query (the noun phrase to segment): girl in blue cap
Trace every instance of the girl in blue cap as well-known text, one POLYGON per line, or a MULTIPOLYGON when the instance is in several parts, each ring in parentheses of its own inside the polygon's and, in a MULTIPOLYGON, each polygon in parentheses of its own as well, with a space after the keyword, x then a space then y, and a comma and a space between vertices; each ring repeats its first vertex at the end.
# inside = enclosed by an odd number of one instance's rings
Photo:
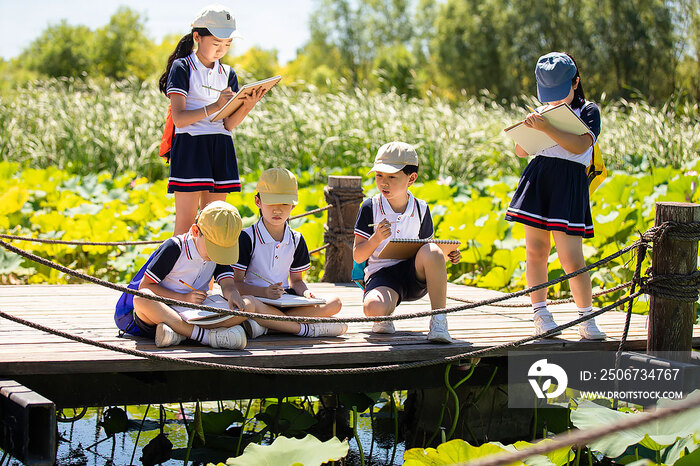
MULTIPOLYGON (((591 161, 594 145, 600 133, 601 122, 599 109, 596 104, 585 99, 578 68, 572 56, 566 53, 553 52, 539 58, 535 68, 538 98, 544 105, 539 107, 524 120, 525 125, 544 133, 558 144, 530 155, 518 144, 514 152, 520 157, 535 156, 525 168, 506 214, 506 220, 524 224, 526 247, 526 276, 528 286, 534 286, 548 281, 547 264, 551 249, 550 232, 554 240, 560 262, 567 274, 585 266, 581 239, 593 237, 593 227, 589 201, 588 179, 585 170, 591 161), (581 135, 564 132, 553 127, 539 112, 562 103, 567 103, 589 128, 589 132, 581 135)), ((580 317, 592 312, 592 288, 589 273, 583 273, 568 280, 580 317)), ((530 294, 534 314, 535 334, 539 335, 558 326, 546 306, 547 289, 541 289, 530 294)), ((601 340, 607 336, 597 327, 593 318, 578 325, 581 338, 601 340)))
MULTIPOLYGON (((171 101, 172 128, 167 124, 165 138, 172 136, 172 144, 169 151, 170 169, 168 192, 174 193, 176 213, 174 236, 184 234, 190 227, 201 204, 202 208, 214 201, 225 201, 227 193, 241 191, 241 185, 231 131, 244 119, 265 92, 258 91, 246 96, 242 106, 226 118, 211 122, 212 116, 225 105, 239 89, 237 75, 230 66, 220 62, 230 48, 236 29, 235 19, 230 11, 221 5, 215 4, 203 8, 192 23, 192 30, 180 40, 170 57, 165 71, 159 80, 159 88, 171 101)), ((161 149, 161 155, 168 156, 168 152, 161 149)))

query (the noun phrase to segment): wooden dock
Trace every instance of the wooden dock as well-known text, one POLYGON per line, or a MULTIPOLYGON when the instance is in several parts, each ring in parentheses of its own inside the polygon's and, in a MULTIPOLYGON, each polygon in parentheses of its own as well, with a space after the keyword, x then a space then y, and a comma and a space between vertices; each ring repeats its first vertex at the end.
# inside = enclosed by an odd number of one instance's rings
MULTIPOLYGON (((449 314, 450 333, 457 341, 451 345, 433 344, 427 341, 428 318, 396 321, 397 333, 392 335, 371 334, 371 323, 350 323, 348 333, 340 337, 310 339, 284 335, 265 336, 248 342, 248 347, 241 351, 217 350, 188 341, 179 346, 160 349, 147 339, 130 337, 119 338, 112 317, 118 292, 94 285, 0 286, 0 310, 43 325, 97 341, 179 358, 258 367, 311 367, 318 368, 368 366, 433 359, 518 340, 531 334, 533 328, 531 308, 507 308, 490 306, 449 314)), ((367 391, 438 386, 442 384, 443 365, 414 370, 356 376, 298 376, 250 375, 227 371, 199 370, 174 362, 154 361, 98 348, 41 332, 0 318, 0 377, 14 379, 35 390, 62 406, 102 405, 203 399, 225 399, 322 393, 329 391, 367 391)), ((617 350, 626 314, 611 311, 596 319, 609 338, 602 342, 581 340, 575 328, 566 330, 561 337, 528 343, 521 348, 530 351, 587 350, 617 350)), ((317 295, 339 294, 344 304, 340 316, 361 316, 362 291, 354 284, 309 284, 317 295)), ((643 350, 646 346, 646 316, 633 315, 626 349, 643 350)), ((447 295, 472 300, 499 296, 499 292, 450 284, 447 295)), ((578 317, 574 304, 552 306, 557 323, 564 323, 578 317)), ((398 314, 429 309, 428 299, 401 304, 398 314)), ((692 346, 700 346, 700 326, 695 325, 692 346)), ((463 303, 448 299, 448 307, 463 303)), ((505 357, 505 352, 496 352, 491 357, 505 357)), ((524 297, 509 302, 529 302, 524 297)))

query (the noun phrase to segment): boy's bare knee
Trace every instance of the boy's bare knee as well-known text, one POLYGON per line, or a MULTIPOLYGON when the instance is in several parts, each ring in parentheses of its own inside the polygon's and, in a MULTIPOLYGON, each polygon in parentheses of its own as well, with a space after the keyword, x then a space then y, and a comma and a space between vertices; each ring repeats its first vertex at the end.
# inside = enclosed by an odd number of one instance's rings
POLYGON ((363 310, 365 315, 369 317, 383 316, 388 314, 387 309, 388 308, 387 303, 374 299, 370 299, 363 302, 363 310))
POLYGON ((342 302, 339 297, 335 296, 333 298, 328 301, 326 306, 327 308, 327 314, 330 315, 334 315, 338 313, 341 309, 342 307, 342 302))
MULTIPOLYGON (((154 301, 147 298, 135 295, 133 298, 133 302, 134 306, 143 307, 141 306, 147 305, 154 301)), ((157 296, 149 289, 145 288, 140 290, 143 294, 151 296, 157 296)))
POLYGON ((423 261, 424 263, 431 262, 438 262, 442 264, 446 261, 443 253, 439 246, 434 243, 425 243, 418 251, 416 257, 416 261, 423 261))

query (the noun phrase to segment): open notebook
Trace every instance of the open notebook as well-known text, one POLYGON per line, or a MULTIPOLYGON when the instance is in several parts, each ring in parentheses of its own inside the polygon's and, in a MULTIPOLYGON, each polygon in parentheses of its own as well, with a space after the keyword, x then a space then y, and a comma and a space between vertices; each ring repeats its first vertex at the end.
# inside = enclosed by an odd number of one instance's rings
POLYGON ((379 259, 398 259, 402 260, 414 257, 420 248, 427 243, 433 243, 439 246, 446 256, 451 252, 458 249, 461 243, 459 240, 420 239, 391 239, 377 255, 379 259))
MULTIPOLYGON (((522 121, 505 129, 503 131, 525 150, 528 154, 533 155, 544 149, 557 145, 558 144, 543 132, 526 126, 522 121)), ((590 130, 586 124, 578 117, 568 104, 563 103, 543 111, 539 113, 545 118, 556 128, 569 133, 579 135, 588 133, 590 130)))
MULTIPOLYGON (((212 324, 219 323, 231 317, 230 313, 223 315, 207 311, 178 306, 173 306, 173 310, 174 308, 186 322, 191 323, 212 324)), ((222 296, 218 294, 211 294, 201 303, 208 306, 215 307, 226 310, 230 310, 226 299, 222 296)))
POLYGON ((258 297, 257 299, 268 304, 279 307, 292 307, 313 305, 326 303, 326 299, 316 298, 308 298, 296 295, 286 293, 277 299, 271 299, 262 297, 258 297))
POLYGON ((267 79, 247 84, 239 88, 239 90, 222 108, 211 116, 211 121, 216 121, 228 117, 238 109, 243 104, 243 97, 249 93, 258 89, 262 89, 268 91, 281 80, 281 76, 278 75, 267 79))

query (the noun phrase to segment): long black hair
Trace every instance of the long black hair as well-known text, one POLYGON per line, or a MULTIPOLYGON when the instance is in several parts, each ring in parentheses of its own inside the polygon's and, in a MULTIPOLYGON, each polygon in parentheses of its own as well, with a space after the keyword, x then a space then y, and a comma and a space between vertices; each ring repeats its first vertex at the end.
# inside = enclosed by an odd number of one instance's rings
POLYGON ((193 33, 196 32, 203 37, 212 35, 210 31, 206 28, 193 28, 191 32, 180 39, 173 53, 169 56, 166 68, 164 72, 159 79, 159 88, 162 93, 167 95, 167 80, 173 63, 176 59, 183 58, 191 54, 194 48, 194 42, 193 33))
POLYGON ((585 101, 585 96, 581 80, 580 78, 579 67, 573 55, 567 52, 562 52, 566 55, 573 61, 576 68, 576 73, 572 80, 572 88, 576 81, 578 77, 578 86, 574 90, 574 96, 571 105, 572 108, 580 108, 584 105, 585 101))

